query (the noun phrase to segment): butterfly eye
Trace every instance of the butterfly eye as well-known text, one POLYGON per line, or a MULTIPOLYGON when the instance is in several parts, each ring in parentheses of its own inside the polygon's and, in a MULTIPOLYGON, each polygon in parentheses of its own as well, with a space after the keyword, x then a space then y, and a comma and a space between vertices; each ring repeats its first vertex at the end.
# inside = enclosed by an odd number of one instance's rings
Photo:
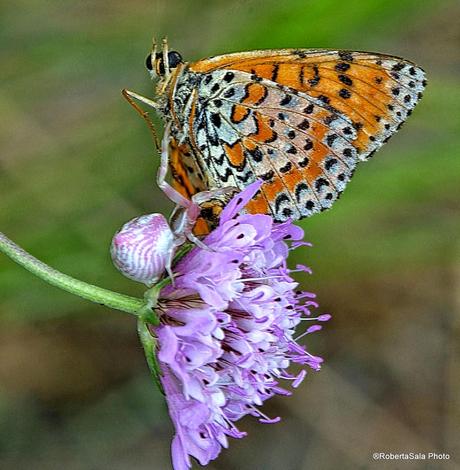
POLYGON ((181 55, 178 52, 174 51, 170 51, 168 54, 168 58, 169 66, 170 68, 174 68, 178 65, 183 62, 182 59, 181 55))
POLYGON ((146 58, 145 64, 147 69, 150 71, 154 70, 153 69, 152 58, 152 54, 149 54, 146 58))

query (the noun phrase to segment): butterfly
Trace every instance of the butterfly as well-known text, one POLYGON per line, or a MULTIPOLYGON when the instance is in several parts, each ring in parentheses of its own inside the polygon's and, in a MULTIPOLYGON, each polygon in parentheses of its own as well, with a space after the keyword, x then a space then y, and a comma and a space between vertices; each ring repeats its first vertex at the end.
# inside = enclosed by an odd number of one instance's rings
POLYGON ((359 162, 367 160, 400 128, 422 96, 426 83, 424 70, 408 60, 384 54, 343 50, 303 49, 261 50, 220 55, 189 63, 176 51, 170 51, 164 39, 161 53, 154 48, 145 61, 152 78, 158 81, 155 101, 125 90, 125 96, 137 99, 155 108, 168 126, 167 155, 174 190, 188 201, 199 192, 231 187, 240 190, 258 179, 263 181, 261 188, 245 209, 250 213, 270 214, 276 221, 297 220, 330 208, 344 190, 359 162))

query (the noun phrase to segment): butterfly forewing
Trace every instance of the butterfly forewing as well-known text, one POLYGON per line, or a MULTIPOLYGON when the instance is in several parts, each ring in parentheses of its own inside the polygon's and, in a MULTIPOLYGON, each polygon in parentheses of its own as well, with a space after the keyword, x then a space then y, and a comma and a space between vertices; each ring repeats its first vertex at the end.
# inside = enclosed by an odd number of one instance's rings
POLYGON ((169 158, 169 165, 172 177, 172 186, 182 195, 190 199, 194 194, 207 189, 206 179, 201 168, 197 165, 197 161, 194 157, 190 149, 187 145, 178 145, 175 139, 171 139, 168 152, 169 158))
POLYGON ((270 213, 278 220, 299 219, 330 207, 343 190, 351 177, 358 161, 366 159, 376 150, 400 127, 420 98, 425 84, 423 71, 415 65, 402 59, 384 55, 356 52, 301 49, 297 50, 260 51, 220 56, 189 64, 188 73, 200 76, 190 128, 191 138, 209 188, 231 186, 243 188, 256 179, 265 180, 259 194, 248 206, 249 212, 270 213))
MULTIPOLYGON (((207 190, 207 186, 206 179, 197 163, 190 149, 187 145, 179 145, 174 138, 170 143, 168 152, 169 158, 169 165, 172 181, 172 187, 176 190, 183 196, 192 200, 192 196, 202 191, 207 190)), ((200 216, 196 221, 193 231, 195 235, 204 235, 210 232, 210 221, 205 217, 200 216)))

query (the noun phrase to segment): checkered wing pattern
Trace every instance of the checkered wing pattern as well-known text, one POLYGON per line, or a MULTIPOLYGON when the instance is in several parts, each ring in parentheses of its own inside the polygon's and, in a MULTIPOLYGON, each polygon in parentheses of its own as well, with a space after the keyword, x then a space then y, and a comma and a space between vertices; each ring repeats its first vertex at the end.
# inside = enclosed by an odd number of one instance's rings
POLYGON ((223 55, 189 64, 188 72, 200 76, 191 121, 191 139, 196 150, 201 156, 209 187, 235 186, 242 189, 257 178, 265 181, 258 194, 248 205, 248 211, 255 213, 269 213, 277 220, 300 219, 330 207, 347 185, 359 161, 366 160, 399 129, 421 97, 426 83, 423 70, 411 62, 392 56, 362 52, 299 49, 295 50, 261 51, 223 55))

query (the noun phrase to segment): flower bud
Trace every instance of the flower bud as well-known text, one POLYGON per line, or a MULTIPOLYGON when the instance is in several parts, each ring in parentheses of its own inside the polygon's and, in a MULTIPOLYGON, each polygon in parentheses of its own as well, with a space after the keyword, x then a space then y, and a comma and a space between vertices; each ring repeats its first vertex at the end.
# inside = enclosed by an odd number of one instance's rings
POLYGON ((163 214, 149 214, 137 217, 126 223, 113 237, 111 247, 111 254, 113 262, 117 269, 127 277, 135 281, 151 285, 159 280, 170 262, 174 245, 174 236, 163 214))

